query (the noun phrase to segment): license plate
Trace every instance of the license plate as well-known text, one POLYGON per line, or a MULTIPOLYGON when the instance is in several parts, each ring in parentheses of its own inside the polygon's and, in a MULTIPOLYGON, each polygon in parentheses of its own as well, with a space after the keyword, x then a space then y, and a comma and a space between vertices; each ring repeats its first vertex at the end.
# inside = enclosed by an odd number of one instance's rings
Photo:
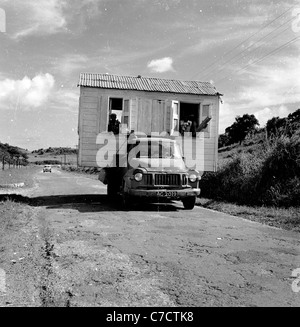
POLYGON ((175 191, 157 191, 157 196, 162 197, 175 197, 177 196, 177 192, 175 191))

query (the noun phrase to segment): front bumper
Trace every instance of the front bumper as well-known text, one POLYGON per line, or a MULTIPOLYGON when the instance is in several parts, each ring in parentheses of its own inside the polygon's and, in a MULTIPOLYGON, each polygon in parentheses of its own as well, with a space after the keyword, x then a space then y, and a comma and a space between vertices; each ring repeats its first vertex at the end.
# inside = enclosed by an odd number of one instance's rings
POLYGON ((187 189, 181 189, 177 190, 163 189, 150 190, 136 189, 130 189, 126 192, 129 196, 138 197, 151 198, 155 198, 174 199, 174 200, 178 199, 182 199, 187 197, 196 196, 200 195, 200 188, 191 188, 187 189))

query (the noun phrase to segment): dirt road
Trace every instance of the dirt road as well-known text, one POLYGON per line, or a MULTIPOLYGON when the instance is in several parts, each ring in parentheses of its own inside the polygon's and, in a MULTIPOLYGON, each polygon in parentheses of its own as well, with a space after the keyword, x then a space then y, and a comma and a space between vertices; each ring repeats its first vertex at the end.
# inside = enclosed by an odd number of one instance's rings
POLYGON ((291 272, 300 267, 299 234, 278 229, 197 207, 187 212, 179 202, 157 205, 140 203, 130 211, 123 212, 116 203, 109 202, 106 196, 106 187, 96 180, 54 169, 52 173, 38 172, 36 176, 37 187, 21 200, 29 204, 18 209, 20 218, 1 244, 0 277, 0 306, 198 306, 300 306, 300 293, 292 289, 292 284, 297 285, 291 272))

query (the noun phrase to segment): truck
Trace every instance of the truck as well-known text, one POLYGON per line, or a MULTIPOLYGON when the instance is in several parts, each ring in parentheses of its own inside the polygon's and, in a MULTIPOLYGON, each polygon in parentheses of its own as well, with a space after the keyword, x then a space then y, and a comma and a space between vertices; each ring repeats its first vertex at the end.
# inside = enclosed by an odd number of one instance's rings
POLYGON ((219 106, 221 99, 221 94, 217 92, 214 86, 207 82, 170 80, 138 76, 136 77, 102 74, 81 73, 79 81, 80 90, 79 109, 79 122, 78 126, 79 142, 78 162, 81 167, 99 167, 99 180, 107 186, 107 193, 109 197, 120 196, 124 208, 128 208, 133 202, 145 199, 152 201, 175 200, 181 200, 185 209, 193 209, 196 199, 200 194, 199 182, 204 171, 217 171, 217 161, 219 106))

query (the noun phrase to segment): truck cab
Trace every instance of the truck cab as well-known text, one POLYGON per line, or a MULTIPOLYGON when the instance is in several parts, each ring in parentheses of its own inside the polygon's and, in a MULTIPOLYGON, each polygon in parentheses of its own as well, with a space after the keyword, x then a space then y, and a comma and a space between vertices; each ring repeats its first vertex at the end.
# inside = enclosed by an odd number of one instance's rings
POLYGON ((196 170, 191 170, 186 167, 180 146, 175 139, 162 137, 154 137, 134 137, 128 140, 126 158, 119 158, 120 161, 126 159, 127 163, 127 167, 119 168, 105 168, 105 173, 100 174, 99 178, 102 182, 106 182, 108 186, 108 195, 121 195, 123 206, 127 207, 134 201, 146 199, 155 202, 165 199, 174 200, 181 200, 185 209, 193 209, 197 196, 200 195, 199 181, 201 178, 200 173, 196 170))

